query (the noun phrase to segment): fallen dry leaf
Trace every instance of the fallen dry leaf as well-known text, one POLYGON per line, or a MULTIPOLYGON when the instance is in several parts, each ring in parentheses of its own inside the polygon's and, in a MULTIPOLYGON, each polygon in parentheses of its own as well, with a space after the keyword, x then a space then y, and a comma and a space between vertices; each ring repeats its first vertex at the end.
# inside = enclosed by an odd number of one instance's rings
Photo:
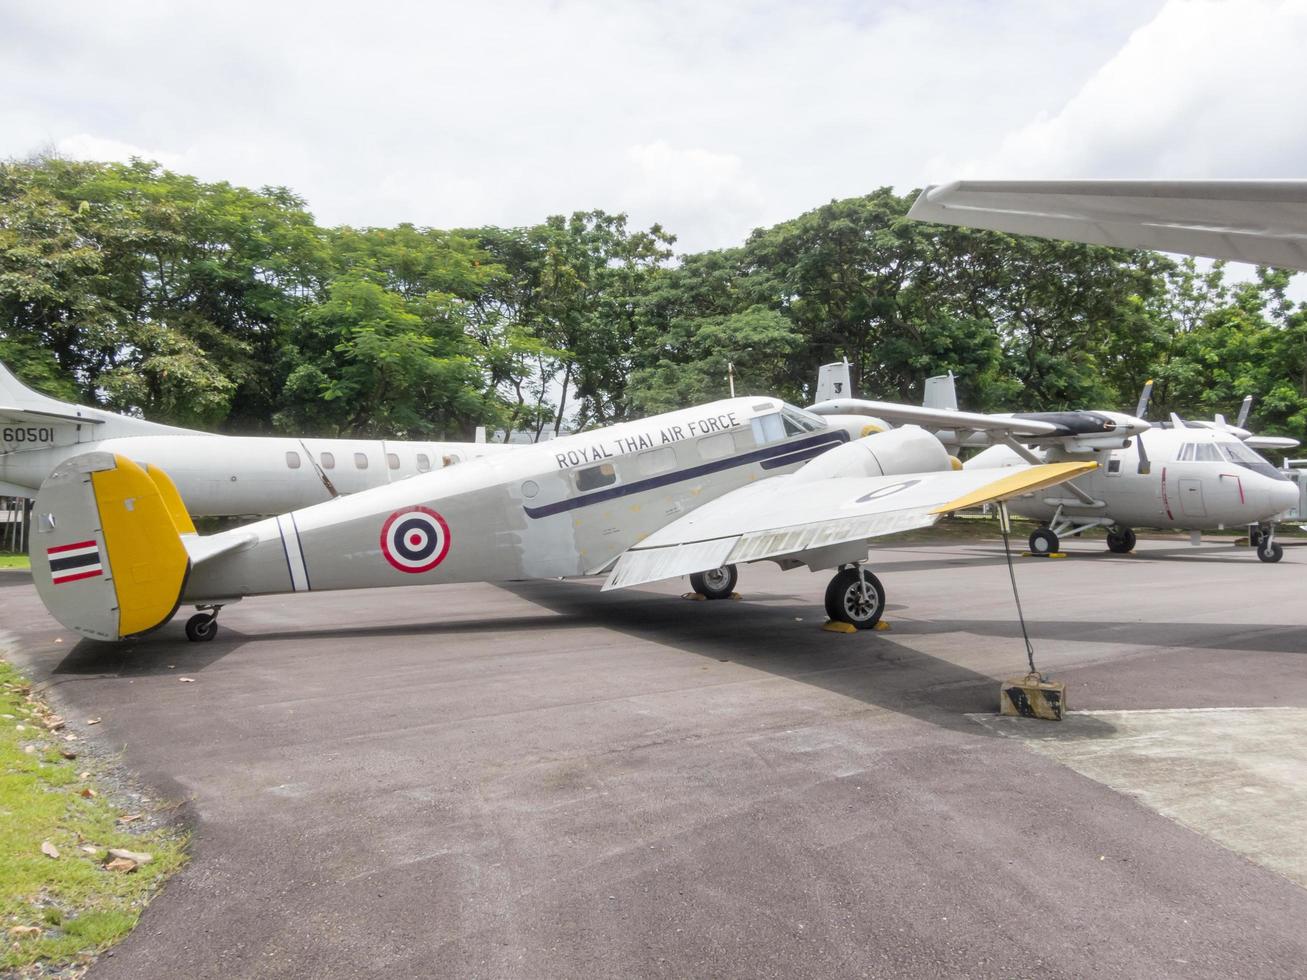
POLYGON ((96 847, 91 845, 81 845, 80 850, 89 854, 97 854, 100 849, 96 847))
POLYGON ((52 859, 57 859, 60 857, 60 853, 57 847, 47 840, 41 844, 41 852, 52 859))
POLYGON ((84 780, 90 778, 92 774, 88 771, 83 771, 78 774, 78 779, 84 780))
POLYGON ((124 824, 136 821, 142 818, 143 814, 139 813, 132 813, 123 815, 117 818, 118 822, 124 824))
POLYGON ((80 795, 85 798, 92 798, 97 795, 95 790, 89 787, 85 787, 80 791, 80 795))
POLYGON ((24 747, 24 752, 27 754, 34 754, 36 750, 36 746, 29 744, 24 747))
POLYGON ((64 740, 68 742, 76 741, 78 737, 74 733, 69 733, 64 736, 64 740))
POLYGON ((13 926, 8 930, 10 935, 19 938, 40 936, 42 933, 42 928, 35 926, 13 926))
POLYGON ((54 715, 42 719, 47 728, 52 731, 57 731, 61 729, 65 726, 65 720, 60 716, 54 715))
POLYGON ((89 725, 95 725, 101 723, 101 718, 97 717, 95 718, 87 719, 86 724, 89 725))
POLYGON ((152 861, 152 855, 148 853, 131 851, 126 849, 112 848, 107 852, 112 858, 131 861, 135 864, 142 865, 146 864, 152 861))
POLYGON ((68 760, 73 760, 77 758, 77 753, 68 749, 63 749, 60 753, 62 757, 68 760))
POLYGON ((194 683, 194 679, 189 677, 179 677, 178 680, 182 683, 194 683))
POLYGON ((122 858, 115 858, 103 866, 108 870, 127 873, 135 870, 137 866, 136 862, 122 858))

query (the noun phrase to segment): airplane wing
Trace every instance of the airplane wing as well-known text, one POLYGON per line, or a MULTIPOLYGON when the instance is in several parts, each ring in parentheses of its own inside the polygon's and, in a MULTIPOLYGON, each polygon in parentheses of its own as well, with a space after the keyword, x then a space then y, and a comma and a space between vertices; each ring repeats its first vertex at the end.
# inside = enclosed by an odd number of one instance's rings
POLYGON ((1151 249, 1307 271, 1307 180, 965 180, 927 187, 914 202, 908 216, 917 220, 1118 247, 1151 249))
POLYGON ((622 553, 602 589, 622 588, 748 561, 788 558, 822 568, 820 551, 879 536, 931 525, 943 514, 1058 484, 1096 467, 1096 463, 1075 462, 1038 465, 1008 471, 998 478, 992 470, 941 471, 895 476, 830 478, 817 481, 794 479, 795 475, 776 477, 736 489, 668 525, 622 553))
POLYGON ((103 420, 84 416, 70 411, 45 411, 4 405, 0 405, 0 421, 13 424, 48 425, 53 421, 95 425, 102 424, 103 420))
POLYGON ((861 399, 832 399, 812 405, 808 410, 820 415, 840 414, 871 415, 899 424, 916 424, 933 429, 994 431, 1023 436, 1049 436, 1063 434, 1057 424, 1009 415, 976 413, 861 399))

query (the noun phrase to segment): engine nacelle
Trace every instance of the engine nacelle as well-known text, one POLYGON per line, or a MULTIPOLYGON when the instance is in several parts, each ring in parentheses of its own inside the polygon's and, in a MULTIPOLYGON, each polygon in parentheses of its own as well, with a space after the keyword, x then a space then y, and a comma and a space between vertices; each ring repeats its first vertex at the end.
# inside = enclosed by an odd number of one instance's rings
POLYGON ((943 445, 933 436, 918 426, 904 426, 890 431, 871 434, 831 450, 809 462, 796 473, 794 478, 805 481, 840 477, 863 477, 940 471, 952 469, 952 460, 943 445))

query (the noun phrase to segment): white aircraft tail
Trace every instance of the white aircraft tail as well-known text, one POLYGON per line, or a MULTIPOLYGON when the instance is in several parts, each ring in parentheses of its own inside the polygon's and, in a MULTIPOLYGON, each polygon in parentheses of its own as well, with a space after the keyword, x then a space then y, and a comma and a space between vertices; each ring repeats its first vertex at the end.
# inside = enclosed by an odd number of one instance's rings
POLYGON ((945 375, 927 378, 924 384, 923 407, 950 411, 958 411, 954 374, 950 371, 945 375))
POLYGON ((840 362, 836 362, 820 366, 815 394, 814 403, 852 397, 853 393, 849 361, 845 359, 840 362))

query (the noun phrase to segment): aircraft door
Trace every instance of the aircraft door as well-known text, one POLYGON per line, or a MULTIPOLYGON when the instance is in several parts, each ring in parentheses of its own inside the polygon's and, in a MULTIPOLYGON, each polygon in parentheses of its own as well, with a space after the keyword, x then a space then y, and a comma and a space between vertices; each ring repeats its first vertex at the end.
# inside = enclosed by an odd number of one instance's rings
POLYGON ((1205 518, 1207 515, 1203 495, 1202 480, 1194 478, 1181 478, 1179 482, 1179 492, 1181 508, 1184 515, 1189 518, 1205 518))

